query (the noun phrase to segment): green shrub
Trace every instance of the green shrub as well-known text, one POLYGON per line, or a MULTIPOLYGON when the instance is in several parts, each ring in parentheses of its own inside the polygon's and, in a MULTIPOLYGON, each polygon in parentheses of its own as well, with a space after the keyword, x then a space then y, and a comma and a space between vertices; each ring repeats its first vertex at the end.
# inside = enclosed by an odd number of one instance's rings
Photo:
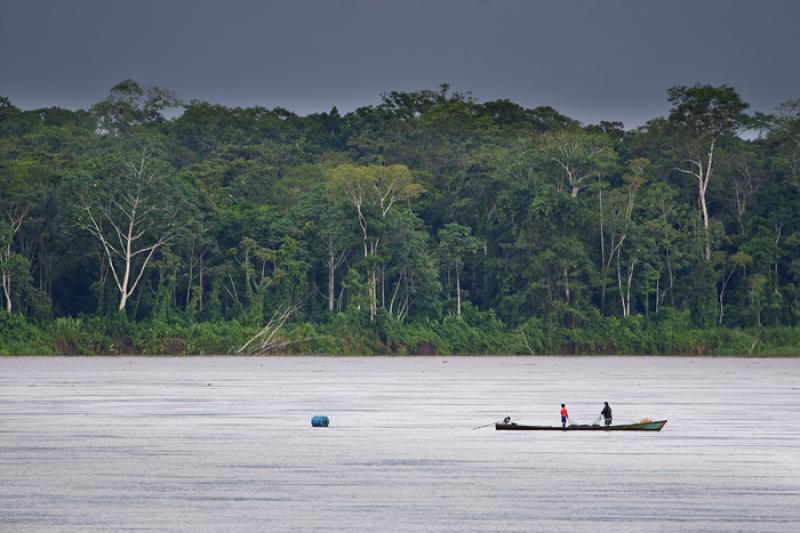
POLYGON ((89 355, 107 352, 113 348, 113 342, 106 332, 108 328, 102 319, 58 318, 50 323, 48 333, 58 353, 68 355, 89 355))
POLYGON ((39 327, 28 322, 23 315, 14 313, 10 314, 4 311, 0 311, 0 355, 48 355, 57 353, 45 332, 39 327))
POLYGON ((408 324, 393 323, 387 335, 388 345, 392 353, 400 355, 432 355, 448 353, 446 346, 437 332, 438 323, 429 321, 420 321, 408 324))
MULTIPOLYGON (((309 321, 284 324, 276 337, 279 345, 274 353, 353 355, 391 354, 407 355, 462 354, 649 354, 800 356, 800 327, 769 327, 762 330, 715 327, 706 329, 690 328, 689 312, 664 309, 649 322, 640 316, 619 318, 589 314, 582 317, 575 328, 559 327, 555 321, 531 316, 512 331, 490 311, 481 311, 466 303, 462 317, 447 316, 440 320, 425 319, 403 324, 381 312, 376 323, 370 323, 363 313, 337 313, 328 322, 318 323, 309 321)), ((174 316, 169 320, 128 321, 123 314, 104 317, 61 318, 36 325, 18 314, 0 312, 0 355, 56 354, 77 355, 106 354, 142 354, 165 355, 194 354, 233 354, 259 331, 260 327, 236 321, 222 321, 191 323, 183 317, 174 316)))

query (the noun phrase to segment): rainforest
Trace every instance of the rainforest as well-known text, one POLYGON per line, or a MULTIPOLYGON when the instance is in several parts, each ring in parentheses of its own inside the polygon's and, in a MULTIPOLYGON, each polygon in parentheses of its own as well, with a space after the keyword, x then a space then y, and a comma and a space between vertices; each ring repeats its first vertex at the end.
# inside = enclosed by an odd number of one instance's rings
POLYGON ((733 87, 698 84, 668 88, 664 95, 669 112, 631 130, 614 121, 585 125, 548 106, 526 108, 506 99, 482 102, 445 84, 433 90, 384 93, 377 104, 302 116, 281 108, 233 108, 202 101, 182 101, 171 91, 125 79, 90 109, 19 109, 7 98, 0 98, 0 354, 513 354, 665 354, 798 355, 800 344, 800 100, 787 101, 769 114, 754 112, 733 87))

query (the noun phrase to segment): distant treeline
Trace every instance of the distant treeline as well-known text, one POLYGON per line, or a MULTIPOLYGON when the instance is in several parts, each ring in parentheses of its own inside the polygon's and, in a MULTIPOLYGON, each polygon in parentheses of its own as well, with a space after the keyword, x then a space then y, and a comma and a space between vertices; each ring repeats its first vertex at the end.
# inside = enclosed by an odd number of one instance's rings
POLYGON ((342 115, 337 111, 300 116, 282 108, 230 108, 201 101, 181 102, 172 92, 127 80, 112 88, 108 97, 87 110, 52 108, 22 111, 0 96, 0 353, 229 353, 262 333, 246 350, 300 353, 684 353, 799 354, 800 343, 800 100, 787 101, 772 115, 752 113, 731 86, 677 86, 666 91, 671 112, 629 132, 617 121, 585 126, 549 107, 525 108, 505 99, 482 103, 443 84, 438 90, 384 93, 380 103, 342 115), (163 115, 177 107, 183 111, 170 120, 163 115))

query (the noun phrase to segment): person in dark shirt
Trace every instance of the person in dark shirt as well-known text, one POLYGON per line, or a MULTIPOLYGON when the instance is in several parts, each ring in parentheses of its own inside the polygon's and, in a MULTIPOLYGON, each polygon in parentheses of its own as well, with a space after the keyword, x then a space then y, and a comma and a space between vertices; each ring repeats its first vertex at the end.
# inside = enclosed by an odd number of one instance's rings
POLYGON ((604 407, 601 412, 601 416, 604 418, 606 426, 610 426, 612 422, 612 410, 609 405, 608 402, 604 402, 604 407))

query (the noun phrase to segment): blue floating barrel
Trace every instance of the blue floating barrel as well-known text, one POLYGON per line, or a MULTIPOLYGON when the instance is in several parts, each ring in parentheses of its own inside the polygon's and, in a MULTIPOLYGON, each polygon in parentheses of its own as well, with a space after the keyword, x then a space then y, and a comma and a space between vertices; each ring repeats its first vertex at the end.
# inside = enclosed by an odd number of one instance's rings
POLYGON ((329 417, 321 415, 317 415, 312 417, 311 422, 312 427, 329 427, 329 417))

